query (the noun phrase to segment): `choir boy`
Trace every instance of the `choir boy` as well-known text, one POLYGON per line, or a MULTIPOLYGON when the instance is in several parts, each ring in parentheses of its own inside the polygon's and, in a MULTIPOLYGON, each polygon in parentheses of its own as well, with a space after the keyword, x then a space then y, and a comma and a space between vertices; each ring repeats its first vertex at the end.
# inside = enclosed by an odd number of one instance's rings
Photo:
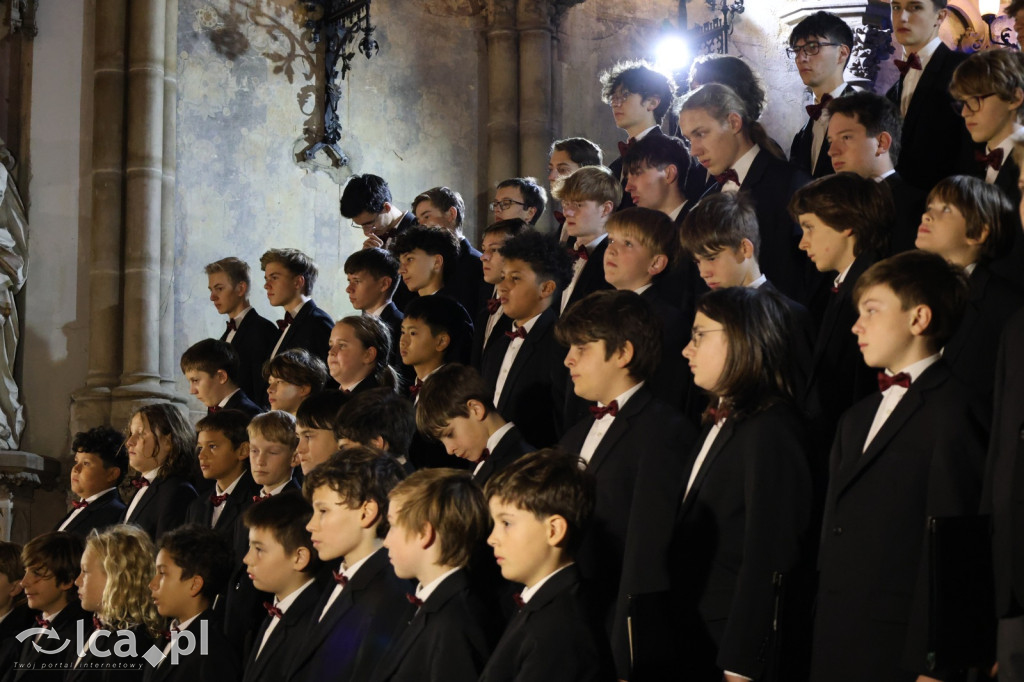
POLYGON ((72 492, 80 499, 72 503, 73 507, 54 530, 68 532, 85 540, 93 529, 101 531, 107 527, 118 523, 126 507, 121 499, 118 488, 129 468, 123 434, 109 427, 101 426, 75 434, 72 445, 74 464, 70 473, 70 485, 72 492))
POLYGON ((318 274, 317 266, 309 256, 295 249, 270 249, 262 255, 260 261, 263 272, 268 300, 272 306, 283 308, 285 317, 277 323, 280 331, 269 357, 273 358, 279 353, 292 348, 303 349, 326 363, 329 336, 334 324, 331 316, 318 307, 311 297, 318 274))
POLYGON ((239 356, 229 343, 213 339, 206 339, 190 346, 181 356, 180 367, 188 382, 191 394, 196 396, 207 409, 208 414, 224 409, 238 410, 251 417, 264 411, 239 387, 240 365, 239 356))

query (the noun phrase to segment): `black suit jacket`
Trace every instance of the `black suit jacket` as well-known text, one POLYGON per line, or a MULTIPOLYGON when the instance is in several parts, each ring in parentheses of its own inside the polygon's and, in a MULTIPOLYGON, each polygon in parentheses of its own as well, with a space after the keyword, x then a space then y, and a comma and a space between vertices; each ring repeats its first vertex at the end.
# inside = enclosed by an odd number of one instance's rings
POLYGON ((960 326, 944 347, 943 358, 949 365, 955 376, 972 389, 974 399, 985 408, 986 414, 990 408, 994 387, 996 357, 1003 329, 1009 318, 1024 305, 1024 292, 997 275, 986 264, 978 264, 969 279, 968 304, 960 326))
MULTIPOLYGON (((64 665, 73 663, 77 656, 75 645, 78 622, 85 621, 84 631, 92 632, 91 614, 83 610, 78 600, 74 598, 53 619, 49 628, 57 632, 58 640, 44 635, 39 639, 39 646, 48 651, 57 651, 65 640, 71 642, 58 653, 49 654, 37 651, 33 645, 36 637, 28 637, 21 644, 20 654, 16 657, 20 666, 30 666, 6 671, 5 682, 62 682, 65 674, 64 665), (49 668, 41 666, 54 666, 49 668)), ((30 627, 39 627, 36 623, 32 622, 30 627)))
POLYGON ((486 326, 490 316, 485 306, 474 318, 472 347, 470 358, 470 365, 481 372, 482 359, 485 347, 496 338, 512 328, 512 319, 499 310, 495 325, 489 337, 485 340, 486 326))
POLYGON ((482 263, 480 260, 481 252, 474 248, 464 236, 459 241, 459 254, 455 271, 452 275, 452 282, 446 282, 445 288, 449 290, 452 297, 459 301, 470 315, 471 320, 481 308, 492 287, 483 281, 482 263))
MULTIPOLYGON (((612 647, 620 677, 628 680, 630 665, 627 625, 627 595, 668 590, 671 580, 668 551, 671 538, 671 523, 685 478, 685 455, 694 441, 695 431, 677 410, 653 397, 646 386, 641 388, 623 405, 593 454, 587 468, 596 478, 596 499, 594 512, 577 555, 580 570, 594 591, 595 610, 601 615, 612 638, 612 647)), ((594 417, 588 417, 568 430, 559 446, 573 453, 579 453, 594 422, 594 417)))
MULTIPOLYGON (((803 126, 796 134, 791 145, 790 156, 790 162, 815 179, 835 172, 829 154, 830 145, 827 134, 823 138, 822 144, 812 170, 811 157, 813 142, 813 129, 815 122, 808 116, 803 126)), ((848 83, 840 95, 840 98, 855 93, 856 89, 848 83)))
MULTIPOLYGON (((145 669, 152 667, 142 658, 154 644, 162 649, 165 643, 163 640, 155 641, 143 625, 130 628, 135 638, 137 654, 133 661, 141 667, 134 669, 95 669, 94 666, 101 666, 109 663, 115 650, 116 643, 121 639, 112 626, 105 626, 110 633, 105 639, 98 640, 98 649, 90 648, 77 666, 66 673, 63 682, 139 682, 144 679, 145 669), (97 656, 97 649, 109 654, 108 657, 97 656)), ((69 662, 73 666, 77 660, 77 652, 72 652, 69 662)), ((88 638, 91 625, 83 630, 88 638)), ((117 658, 119 663, 129 662, 122 658, 117 658)))
MULTIPOLYGON (((776 572, 793 579, 799 574, 808 538, 812 535, 812 495, 803 423, 796 409, 782 402, 750 416, 726 419, 698 471, 688 494, 680 496, 673 547, 674 587, 679 603, 680 620, 684 623, 681 659, 693 665, 691 679, 700 680, 710 669, 719 680, 723 669, 760 680, 765 670, 776 597, 773 579, 776 572)), ((682 479, 683 490, 710 429, 709 423, 691 451, 691 466, 682 479)), ((808 583, 798 578, 789 582, 795 589, 808 583)))
POLYGON ((604 634, 595 624, 581 585, 581 577, 577 568, 571 564, 549 578, 513 618, 495 648, 480 678, 480 682, 597 682, 615 680, 615 675, 604 634))
MULTIPOLYGON (((1021 225, 1019 213, 1014 211, 1010 229, 1013 234, 1013 240, 1011 246, 1005 254, 995 260, 991 265, 993 272, 1008 280, 1019 287, 1024 287, 1024 236, 1021 225)), ((1019 206, 1021 199, 1021 193, 1018 187, 1018 180, 1021 170, 1011 154, 1004 161, 998 173, 994 184, 1000 188, 1010 201, 1012 206, 1019 206)))
MULTIPOLYGON (((186 631, 194 635, 196 644, 192 653, 188 654, 179 653, 178 665, 171 665, 170 655, 156 669, 147 665, 143 678, 144 682, 222 682, 241 679, 242 671, 234 651, 219 630, 211 611, 207 610, 190 623, 186 631), (204 621, 207 641, 207 655, 202 655, 199 644, 202 636, 204 621)), ((182 642, 179 647, 187 647, 187 642, 182 642)))
MULTIPOLYGON (((973 143, 960 116, 951 108, 952 98, 948 90, 955 68, 967 58, 966 54, 952 51, 945 44, 940 43, 922 73, 904 118, 901 135, 901 151, 895 168, 907 182, 928 192, 939 180, 954 174, 980 175, 979 165, 974 158, 974 152, 982 150, 982 146, 973 143)), ((904 79, 902 76, 885 94, 899 109, 904 79)))
POLYGON ((19 659, 23 644, 16 639, 17 635, 25 629, 36 626, 35 617, 39 612, 29 609, 28 604, 23 603, 14 607, 10 613, 0 623, 0 673, 13 670, 15 662, 19 659))
MULTIPOLYGON (((603 261, 604 255, 608 245, 608 239, 606 235, 589 255, 581 271, 574 288, 566 304, 565 309, 595 291, 614 288, 605 279, 603 261)), ((561 296, 559 296, 559 305, 561 305, 561 296)))
MULTIPOLYGON (((237 381, 238 385, 246 395, 265 408, 268 404, 266 391, 268 383, 263 379, 262 366, 269 357, 280 334, 276 324, 260 315, 253 307, 243 318, 231 342, 232 348, 238 353, 240 361, 240 369, 237 381)), ((226 341, 228 332, 224 331, 219 340, 226 341)))
POLYGON ((926 192, 908 183, 900 176, 897 171, 885 178, 884 182, 891 191, 895 207, 894 224, 889 236, 888 255, 893 255, 897 253, 914 249, 918 230, 923 213, 926 208, 926 192))
MULTIPOLYGON (((230 397, 228 401, 222 409, 229 409, 239 411, 247 415, 250 419, 255 416, 262 413, 267 410, 255 402, 245 393, 242 388, 230 397)), ((208 414, 214 412, 209 407, 208 414)), ((266 397, 266 391, 264 391, 264 397, 266 397)))
MULTIPOLYGON (((262 487, 254 481, 250 472, 246 470, 242 475, 235 488, 223 503, 224 508, 217 520, 217 524, 211 526, 214 508, 210 496, 197 497, 188 507, 185 523, 196 523, 216 531, 227 541, 234 551, 236 564, 241 562, 244 554, 238 556, 238 548, 243 545, 235 535, 239 528, 238 519, 253 502, 253 497, 259 494, 262 487)), ((215 494, 216 488, 210 494, 215 494)))
MULTIPOLYGON (((410 212, 406 212, 402 219, 393 231, 385 237, 383 248, 388 250, 393 243, 395 238, 403 233, 411 227, 418 224, 414 214, 410 212)), ((399 311, 404 310, 405 305, 416 295, 409 291, 405 283, 399 277, 399 282, 392 299, 399 311)))
POLYGON ((927 518, 933 516, 957 516, 977 513, 981 494, 987 426, 970 403, 966 389, 940 359, 914 381, 865 451, 863 446, 883 395, 877 392, 853 406, 841 419, 832 449, 829 482, 818 563, 819 577, 812 663, 812 680, 848 681, 913 679, 920 673, 944 680, 944 671, 929 672, 926 663, 928 619, 927 518))
MULTIPOLYGON (((554 327, 557 301, 553 301, 552 306, 543 312, 525 339, 510 369, 496 408, 505 419, 516 424, 527 441, 539 448, 553 446, 561 432, 567 373, 562 362, 566 351, 554 340, 554 327)), ((510 339, 504 333, 492 338, 483 354, 481 375, 490 389, 494 389, 510 339)))
POLYGON ((690 331, 693 315, 692 309, 685 313, 662 297, 660 283, 656 283, 640 295, 651 307, 662 323, 662 339, 661 360, 655 373, 648 382, 648 387, 655 396, 679 410, 683 410, 692 385, 692 375, 689 370, 687 362, 680 354, 689 341, 690 331))
MULTIPOLYGON (((83 509, 78 515, 64 530, 83 539, 87 538, 92 529, 101 531, 120 522, 126 509, 126 505, 122 502, 118 489, 114 488, 106 493, 83 509)), ((54 528, 55 532, 74 511, 73 508, 54 528)))
POLYGON ((410 582, 396 577, 389 561, 387 550, 379 548, 358 570, 320 621, 320 616, 335 586, 332 582, 325 587, 317 603, 308 614, 308 629, 305 641, 295 649, 287 679, 293 682, 322 682, 329 679, 339 682, 361 682, 367 679, 397 638, 399 631, 412 618, 413 608, 404 596, 414 590, 410 582))
POLYGON ((1019 533, 1024 526, 1024 497, 1020 493, 1024 488, 1024 419, 1020 407, 1024 402, 1024 355, 1019 350, 1024 347, 1024 310, 1017 312, 1006 324, 997 357, 994 392, 994 404, 990 443, 988 453, 982 511, 992 515, 992 544, 995 586, 996 615, 1001 618, 1021 615, 1024 610, 1024 540, 1019 533))
POLYGON ((519 429, 515 425, 503 436, 474 477, 474 481, 482 488, 490 477, 503 469, 520 457, 536 450, 523 437, 519 429))
POLYGON ((469 590, 469 582, 464 570, 460 570, 442 581, 421 606, 380 663, 370 679, 374 682, 448 682, 477 679, 489 657, 493 644, 493 638, 486 628, 487 619, 469 590))
POLYGON ((279 682, 285 679, 291 670, 290 664, 293 654, 306 640, 311 612, 319 600, 324 586, 321 581, 313 581, 294 601, 280 619, 260 652, 260 645, 274 616, 267 615, 256 634, 251 652, 246 662, 243 682, 279 682))
POLYGON ((391 347, 389 357, 389 363, 392 367, 399 368, 402 366, 399 348, 399 343, 401 336, 401 325, 404 318, 404 314, 399 309, 392 299, 380 313, 379 319, 386 324, 390 332, 391 347))
POLYGON ((333 319, 310 299, 301 308, 288 328, 277 352, 280 353, 291 348, 303 348, 326 363, 330 335, 334 325, 333 319))
POLYGON ((183 476, 173 475, 166 477, 159 476, 146 488, 146 492, 134 510, 131 517, 127 517, 127 506, 121 522, 137 525, 147 532, 156 543, 165 532, 183 525, 189 504, 198 497, 196 491, 190 482, 183 476))

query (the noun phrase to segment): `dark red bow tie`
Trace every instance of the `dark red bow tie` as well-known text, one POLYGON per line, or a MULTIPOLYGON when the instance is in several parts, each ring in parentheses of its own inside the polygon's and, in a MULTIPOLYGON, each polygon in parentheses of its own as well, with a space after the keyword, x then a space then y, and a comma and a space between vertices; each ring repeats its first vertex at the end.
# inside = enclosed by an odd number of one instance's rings
POLYGON ((419 598, 414 594, 410 593, 406 593, 406 598, 409 602, 411 604, 418 608, 423 606, 423 600, 419 598))
POLYGON ((1001 148, 997 148, 990 151, 988 155, 978 150, 975 154, 976 161, 991 167, 994 171, 999 171, 1001 168, 1004 156, 1004 150, 1001 148))
POLYGON ((922 64, 920 58, 917 53, 911 53, 908 57, 906 61, 897 59, 893 61, 899 72, 901 77, 905 76, 910 69, 922 70, 922 64))
POLYGON ((619 410, 619 406, 617 400, 613 400, 606 406, 602 407, 597 405, 589 407, 589 410, 592 416, 597 420, 601 419, 605 416, 608 415, 612 417, 616 417, 619 410))
POLYGON ((92 619, 92 623, 95 630, 99 630, 103 628, 103 625, 99 618, 93 615, 92 619))
POLYGON ((214 507, 220 507, 228 498, 229 496, 228 492, 220 495, 215 494, 211 494, 210 498, 209 498, 214 507))
POLYGON ((417 378, 414 384, 409 387, 409 392, 412 397, 417 396, 421 389, 423 384, 423 381, 417 378))
POLYGON ((524 326, 518 326, 512 331, 505 331, 506 336, 513 340, 517 338, 524 339, 527 337, 527 331, 524 326))
POLYGON ((839 287, 834 285, 830 288, 831 293, 834 294, 838 293, 839 291, 839 287))
POLYGON ((486 306, 488 313, 492 315, 498 311, 501 307, 501 303, 499 298, 489 298, 486 302, 486 306))
POLYGON ((168 630, 161 631, 161 636, 166 640, 170 640, 172 637, 172 633, 179 633, 182 631, 176 626, 174 626, 168 630))
POLYGON ((586 248, 586 247, 581 245, 575 248, 568 249, 569 255, 576 261, 580 260, 587 261, 589 260, 589 253, 586 248))
POLYGON ((488 458, 490 454, 489 449, 485 448, 482 451, 477 463, 478 464, 485 462, 488 458))
POLYGON ((271 498, 273 495, 265 494, 253 495, 253 503, 259 503, 265 501, 271 498))
POLYGON ((208 413, 210 414, 214 414, 218 412, 222 409, 219 405, 215 406, 212 406, 208 407, 208 413))
POLYGON ((48 629, 51 627, 51 622, 41 616, 36 616, 35 618, 36 622, 41 628, 48 629))
POLYGON ((84 500, 80 501, 72 501, 72 505, 74 509, 83 509, 89 506, 89 502, 84 500))
POLYGON ((348 585, 349 578, 342 573, 336 571, 332 571, 333 578, 335 582, 343 587, 348 585))
POLYGON ((559 226, 563 225, 565 221, 565 216, 563 212, 555 210, 553 213, 555 219, 559 226))
POLYGON ((148 487, 151 483, 147 478, 143 477, 132 478, 131 482, 132 486, 138 490, 142 488, 148 487))
POLYGON ((263 602, 263 606, 267 611, 269 615, 278 618, 283 618, 283 611, 272 603, 270 602, 263 602))
POLYGON ((731 415, 731 409, 727 406, 720 406, 718 407, 709 407, 707 411, 714 423, 717 423, 726 419, 731 415))
POLYGON ((878 373, 878 380, 879 390, 883 392, 894 386, 900 386, 904 388, 909 388, 911 381, 909 374, 902 372, 892 376, 887 375, 884 371, 878 373))
POLYGON ((624 157, 632 148, 636 142, 636 138, 631 136, 627 142, 619 141, 617 144, 620 156, 624 157))
POLYGON ((283 330, 293 323, 294 319, 291 314, 286 312, 283 320, 278 320, 277 323, 279 330, 283 330))
POLYGON ((826 94, 821 98, 820 103, 808 105, 805 108, 809 117, 814 121, 818 121, 820 118, 822 113, 826 106, 833 98, 831 94, 826 94))
POLYGON ((226 321, 226 328, 228 332, 237 331, 237 324, 233 318, 226 321))
POLYGON ((513 595, 513 600, 516 606, 517 610, 521 610, 525 607, 525 602, 522 597, 522 593, 517 593, 513 595))
POLYGON ((721 174, 713 176, 720 187, 724 187, 725 184, 730 181, 738 185, 740 184, 737 172, 731 168, 725 171, 721 174))

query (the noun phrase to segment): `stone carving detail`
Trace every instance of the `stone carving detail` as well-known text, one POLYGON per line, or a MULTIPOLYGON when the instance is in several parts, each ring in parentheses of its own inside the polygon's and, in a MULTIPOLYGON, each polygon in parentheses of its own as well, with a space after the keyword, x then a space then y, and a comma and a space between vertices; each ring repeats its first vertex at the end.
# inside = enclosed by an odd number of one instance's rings
POLYGON ((853 76, 874 83, 878 75, 880 63, 890 57, 895 51, 890 30, 868 25, 858 27, 855 31, 855 40, 849 63, 848 70, 853 76))
POLYGON ((17 450, 24 427, 23 407, 19 397, 19 388, 13 377, 13 370, 20 333, 19 317, 14 298, 25 282, 27 263, 27 215, 12 174, 15 163, 4 142, 0 138, 0 449, 17 450))

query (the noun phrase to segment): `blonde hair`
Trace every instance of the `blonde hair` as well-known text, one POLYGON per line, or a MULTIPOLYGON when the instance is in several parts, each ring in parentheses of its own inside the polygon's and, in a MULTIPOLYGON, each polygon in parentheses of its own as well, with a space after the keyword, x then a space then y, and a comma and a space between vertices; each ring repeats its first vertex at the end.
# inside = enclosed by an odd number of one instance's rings
POLYGON ((609 169, 603 166, 586 166, 578 169, 568 176, 555 184, 553 191, 555 198, 561 201, 587 201, 592 200, 599 203, 611 202, 617 206, 622 196, 622 185, 609 169))
POLYGON ((93 529, 85 545, 99 556, 106 576, 106 581, 100 607, 96 614, 104 623, 116 629, 127 629, 141 624, 154 636, 163 629, 164 622, 152 601, 149 585, 155 572, 155 561, 156 549, 148 534, 140 528, 130 525, 117 525, 101 533, 93 529))
POLYGON ((247 429, 250 438, 255 437, 262 437, 270 441, 284 445, 293 450, 297 447, 299 440, 295 430, 296 420, 291 414, 280 410, 272 410, 256 416, 252 419, 247 429))

